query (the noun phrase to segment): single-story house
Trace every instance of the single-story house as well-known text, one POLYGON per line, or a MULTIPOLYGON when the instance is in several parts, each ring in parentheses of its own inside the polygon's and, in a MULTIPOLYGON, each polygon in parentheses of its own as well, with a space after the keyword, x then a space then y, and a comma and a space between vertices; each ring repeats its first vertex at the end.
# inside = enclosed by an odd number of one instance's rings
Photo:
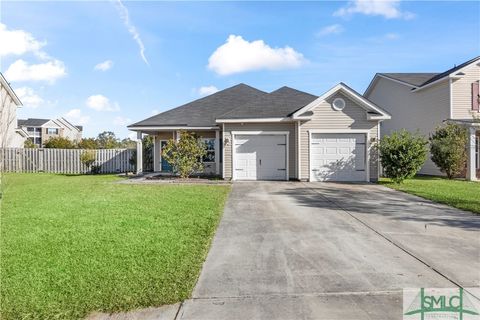
MULTIPOLYGON (((154 171, 167 171, 171 168, 162 158, 162 149, 168 139, 178 139, 180 130, 194 132, 207 143, 207 156, 203 159, 206 172, 219 175, 225 179, 240 180, 365 181, 377 181, 379 176, 378 156, 374 146, 379 138, 379 123, 390 118, 390 114, 343 83, 341 83, 319 96, 286 87, 268 93, 244 84, 234 86, 151 117, 128 126, 129 130, 136 131, 139 138, 137 144, 138 156, 137 163, 141 163, 141 134, 153 135, 154 139, 154 171)), ((141 164, 136 170, 142 171, 141 164)))
MULTIPOLYGON (((446 122, 455 122, 467 127, 469 131, 468 152, 468 160, 466 174, 466 179, 473 180, 480 178, 480 97, 479 93, 480 71, 480 56, 472 59, 440 73, 377 73, 372 80, 364 95, 369 100, 380 106, 392 115, 391 119, 381 122, 381 136, 388 135, 392 132, 404 129, 414 132, 419 132, 427 137, 439 126, 446 122)), ((429 157, 420 171, 421 174, 432 175, 443 175, 429 157)))

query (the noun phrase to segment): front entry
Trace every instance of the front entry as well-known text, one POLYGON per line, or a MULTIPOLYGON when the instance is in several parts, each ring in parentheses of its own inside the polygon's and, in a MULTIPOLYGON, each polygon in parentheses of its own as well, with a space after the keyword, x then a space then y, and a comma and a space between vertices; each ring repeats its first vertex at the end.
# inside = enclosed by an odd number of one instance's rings
MULTIPOLYGON (((161 171, 164 172, 171 172, 172 170, 171 165, 165 160, 163 156, 161 156, 161 171)), ((162 154, 164 146, 166 146, 167 142, 168 141, 161 141, 161 146, 160 151, 162 154)))
POLYGON ((234 138, 235 143, 234 148, 234 180, 287 180, 287 144, 286 135, 282 134, 267 134, 251 135, 237 134, 234 138))

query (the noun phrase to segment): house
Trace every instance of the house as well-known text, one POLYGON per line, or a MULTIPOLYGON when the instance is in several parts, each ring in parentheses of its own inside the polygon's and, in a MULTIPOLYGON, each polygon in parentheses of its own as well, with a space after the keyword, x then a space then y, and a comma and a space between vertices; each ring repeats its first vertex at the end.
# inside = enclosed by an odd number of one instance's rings
POLYGON ((23 147, 27 134, 25 131, 17 127, 17 117, 16 113, 18 108, 23 105, 3 75, 0 72, 0 148, 14 147, 23 147))
POLYGON ((82 137, 83 126, 75 126, 63 118, 55 119, 47 119, 29 118, 27 119, 18 119, 18 126, 28 133, 28 138, 37 146, 42 147, 51 137, 63 137, 75 142, 81 141, 82 137))
MULTIPOLYGON (((476 173, 480 167, 480 116, 479 99, 480 56, 440 73, 379 73, 375 75, 364 94, 365 97, 391 114, 392 118, 381 123, 381 135, 388 135, 393 131, 405 129, 413 132, 417 131, 428 137, 437 127, 446 121, 456 122, 467 127, 469 131, 467 178, 471 180, 478 179, 476 173)), ((429 157, 419 173, 430 175, 443 175, 429 157)))
MULTIPOLYGON (((286 87, 268 93, 243 84, 237 85, 154 116, 128 126, 130 130, 137 132, 137 163, 142 163, 141 146, 142 134, 152 135, 154 139, 154 171, 167 171, 171 168, 162 158, 162 149, 168 139, 177 139, 181 130, 194 132, 207 142, 207 155, 204 160, 205 172, 220 175, 225 179, 242 180, 362 181, 376 181, 379 176, 378 158, 374 146, 379 136, 379 123, 390 118, 388 113, 343 83, 340 83, 320 96, 314 95, 286 87)), ((137 170, 141 172, 143 167, 139 166, 137 170)))

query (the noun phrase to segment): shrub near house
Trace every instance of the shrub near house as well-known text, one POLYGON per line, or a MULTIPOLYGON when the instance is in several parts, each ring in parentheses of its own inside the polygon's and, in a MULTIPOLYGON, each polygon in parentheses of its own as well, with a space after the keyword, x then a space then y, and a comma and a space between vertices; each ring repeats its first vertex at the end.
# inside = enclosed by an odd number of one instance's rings
POLYGON ((413 177, 420 169, 426 160, 427 154, 427 142, 424 137, 416 134, 413 134, 405 130, 394 132, 389 136, 386 136, 382 138, 379 144, 380 160, 386 177, 390 178, 396 183, 401 183, 405 179, 413 177))
POLYGON ((164 157, 169 164, 173 167, 174 171, 178 172, 182 178, 187 178, 192 174, 203 170, 203 165, 201 161, 202 157, 206 155, 206 148, 204 143, 200 142, 198 137, 196 135, 186 132, 181 132, 179 141, 169 140, 162 153, 162 157, 164 157))
POLYGON ((457 124, 451 123, 437 128, 430 138, 430 149, 432 161, 438 166, 440 170, 446 174, 449 179, 451 179, 465 169, 467 158, 466 146, 468 141, 467 130, 463 127, 457 124))

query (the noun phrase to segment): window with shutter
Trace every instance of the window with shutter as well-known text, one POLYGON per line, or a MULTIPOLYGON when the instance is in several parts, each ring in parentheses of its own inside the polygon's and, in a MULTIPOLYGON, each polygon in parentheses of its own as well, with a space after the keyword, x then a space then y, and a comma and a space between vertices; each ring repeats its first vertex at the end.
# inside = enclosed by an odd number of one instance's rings
POLYGON ((472 110, 475 111, 480 111, 480 96, 479 85, 479 81, 477 81, 472 83, 472 110))

